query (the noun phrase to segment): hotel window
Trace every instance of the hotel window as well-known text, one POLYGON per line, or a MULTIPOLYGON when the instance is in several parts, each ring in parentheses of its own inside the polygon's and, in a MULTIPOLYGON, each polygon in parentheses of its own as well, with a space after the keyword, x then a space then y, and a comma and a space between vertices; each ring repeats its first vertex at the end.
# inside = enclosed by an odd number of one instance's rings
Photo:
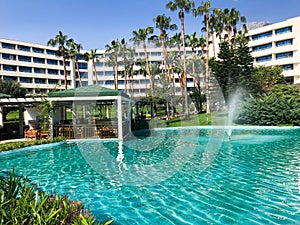
POLYGON ((19 66, 19 72, 32 73, 32 68, 31 67, 19 66))
POLYGON ((46 59, 42 58, 33 57, 33 62, 36 63, 45 64, 45 60, 46 59))
POLYGON ((11 76, 3 76, 3 80, 8 80, 17 81, 17 77, 11 76))
POLYGON ((275 32, 276 35, 278 35, 286 33, 292 32, 292 26, 288 26, 290 27, 285 27, 280 29, 276 29, 275 32))
MULTIPOLYGON (((100 85, 104 85, 104 81, 98 81, 99 86, 100 85)), ((87 86, 86 84, 85 86, 87 86)), ((87 82, 86 81, 86 83, 87 83, 87 82)))
POLYGON ((294 84, 294 76, 289 76, 291 77, 285 77, 285 80, 287 84, 294 84))
POLYGON ((3 70, 6 71, 17 71, 17 66, 9 65, 3 65, 3 70))
POLYGON ((293 43, 293 39, 286 39, 288 40, 277 41, 276 43, 276 47, 284 46, 288 45, 292 45, 293 43))
POLYGON ((268 56, 264 56, 256 58, 256 62, 260 62, 271 61, 272 59, 272 55, 266 55, 268 56))
POLYGON ((119 80, 118 83, 120 85, 124 85, 124 80, 119 80))
MULTIPOLYGON (((68 61, 65 62, 67 67, 71 66, 70 65, 70 62, 68 61)), ((63 66, 63 60, 61 60, 59 61, 61 66, 63 66)))
POLYGON ((105 74, 105 76, 114 76, 114 72, 112 71, 106 71, 105 74))
POLYGON ((43 54, 44 53, 44 49, 38 48, 33 47, 32 50, 33 52, 43 54))
POLYGON ((53 75, 58 75, 59 74, 58 70, 54 69, 48 69, 48 74, 53 75))
MULTIPOLYGON (((71 83, 71 81, 69 80, 67 80, 67 85, 70 85, 71 83)), ((61 80, 62 85, 66 84, 65 83, 64 80, 61 80)))
POLYGON ((79 69, 88 69, 88 64, 83 62, 78 62, 78 65, 79 69))
POLYGON ((2 59, 9 60, 16 60, 16 55, 14 55, 2 53, 2 59))
POLYGON ((255 51, 259 51, 272 48, 272 43, 268 43, 266 44, 252 47, 252 51, 255 52, 255 51))
MULTIPOLYGON (((80 77, 83 78, 88 78, 88 73, 86 72, 80 72, 80 77)), ((77 77, 77 73, 76 71, 76 75, 77 77)))
POLYGON ((7 43, 2 43, 2 48, 11 49, 16 49, 16 45, 7 43))
POLYGON ((293 70, 294 69, 293 64, 285 64, 287 65, 283 65, 281 66, 282 70, 293 70))
POLYGON ((187 83, 192 83, 193 82, 193 78, 186 78, 187 83))
POLYGON ((47 60, 47 64, 52 65, 57 65, 58 64, 58 60, 48 59, 47 60))
POLYGON ((276 59, 290 58, 293 57, 293 52, 286 52, 282 53, 276 54, 276 59))
POLYGON ((103 76, 104 74, 104 72, 102 71, 98 72, 97 71, 97 76, 103 76))
POLYGON ((267 31, 269 32, 265 32, 260 34, 253 35, 252 38, 253 41, 256 40, 269 37, 272 36, 272 31, 267 31))
POLYGON ((151 54, 150 52, 151 56, 161 56, 161 52, 151 52, 151 54))
POLYGON ((104 67, 104 62, 98 62, 97 61, 96 66, 103 67, 104 67))
POLYGON ((104 83, 107 85, 113 85, 114 84, 114 80, 108 80, 104 83))
POLYGON ((139 53, 140 58, 141 57, 145 57, 145 53, 139 53))
POLYGON ((46 84, 46 79, 39 78, 35 78, 35 83, 38 84, 46 84))
MULTIPOLYGON (((64 70, 60 70, 60 75, 64 75, 64 70)), ((66 75, 69 76, 70 76, 70 71, 66 71, 66 75)))
POLYGON ((144 80, 140 80, 140 84, 147 84, 145 83, 150 84, 150 80, 146 79, 148 80, 142 79, 144 80))
POLYGON ((24 77, 20 77, 20 82, 23 83, 32 83, 32 78, 24 77))
POLYGON ((31 62, 31 57, 27 56, 20 56, 22 55, 18 56, 18 60, 24 62, 31 62))
POLYGON ((48 79, 48 84, 52 85, 56 85, 59 81, 55 79, 48 79))
POLYGON ((43 74, 45 74, 46 70, 45 72, 45 69, 41 68, 34 68, 34 73, 43 74))
POLYGON ((104 55, 102 54, 96 54, 96 57, 102 57, 104 55))
POLYGON ((56 52, 58 51, 46 49, 46 53, 50 55, 56 55, 56 52))
POLYGON ((18 50, 30 52, 30 47, 28 46, 18 45, 18 50))

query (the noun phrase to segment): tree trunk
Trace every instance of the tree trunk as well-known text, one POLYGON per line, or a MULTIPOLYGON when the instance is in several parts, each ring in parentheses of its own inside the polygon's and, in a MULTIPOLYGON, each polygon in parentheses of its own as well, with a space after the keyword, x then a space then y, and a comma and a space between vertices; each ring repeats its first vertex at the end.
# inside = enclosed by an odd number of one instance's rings
POLYGON ((94 59, 91 60, 93 60, 92 63, 93 63, 94 75, 96 79, 96 85, 98 85, 98 78, 97 74, 96 67, 94 59))
POLYGON ((209 94, 210 96, 209 89, 210 88, 208 82, 209 84, 209 64, 208 66, 209 60, 209 15, 210 14, 206 13, 206 18, 205 16, 206 24, 206 76, 204 80, 205 82, 206 96, 207 100, 206 101, 207 105, 206 112, 208 114, 210 114, 210 99, 209 94))
POLYGON ((184 28, 185 30, 184 19, 184 15, 183 11, 182 11, 180 19, 181 19, 182 32, 182 36, 183 54, 183 76, 184 100, 184 115, 187 120, 189 117, 189 107, 188 103, 187 86, 187 80, 186 63, 186 57, 185 40, 185 33, 184 28))
POLYGON ((78 62, 78 58, 77 57, 75 62, 78 76, 79 80, 80 87, 82 87, 82 82, 79 68, 78 62))

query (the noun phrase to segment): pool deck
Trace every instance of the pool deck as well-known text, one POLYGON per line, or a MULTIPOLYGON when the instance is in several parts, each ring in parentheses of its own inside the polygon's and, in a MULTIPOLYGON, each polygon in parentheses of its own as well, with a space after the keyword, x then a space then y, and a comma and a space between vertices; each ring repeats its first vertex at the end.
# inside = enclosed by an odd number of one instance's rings
POLYGON ((0 143, 1 144, 12 142, 25 141, 25 139, 23 138, 18 138, 20 139, 15 139, 1 140, 0 143))

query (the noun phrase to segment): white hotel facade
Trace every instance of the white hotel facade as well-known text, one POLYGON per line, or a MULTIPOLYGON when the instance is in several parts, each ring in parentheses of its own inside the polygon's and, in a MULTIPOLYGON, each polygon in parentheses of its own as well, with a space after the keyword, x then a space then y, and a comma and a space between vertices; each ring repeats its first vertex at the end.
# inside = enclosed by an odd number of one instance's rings
MULTIPOLYGON (((56 48, 51 47, 44 45, 0 38, 0 79, 20 82, 23 87, 27 88, 29 93, 34 94, 46 93, 55 88, 60 89, 64 89, 64 75, 62 59, 55 56, 56 48)), ((252 51, 255 65, 280 65, 286 78, 287 83, 297 85, 300 89, 300 16, 281 22, 249 30, 249 35, 251 38, 249 45, 252 51)), ((107 56, 104 50, 98 50, 97 54, 99 58, 96 63, 96 68, 99 85, 114 89, 114 75, 113 68, 106 63, 107 56)), ((146 89, 150 87, 150 80, 142 75, 137 75, 132 79, 133 97, 145 96, 146 89)), ((96 81, 93 75, 93 69, 92 62, 86 62, 80 59, 79 64, 81 78, 84 86, 92 84, 96 81)), ((67 60, 67 82, 68 88, 79 87, 79 82, 75 68, 75 63, 71 60, 67 60)), ((149 56, 149 61, 153 63, 161 63, 163 59, 161 48, 147 48, 149 56)), ((142 47, 135 49, 135 58, 142 58, 145 56, 142 47)), ((125 90, 124 78, 119 76, 118 90, 125 90)), ((193 87, 193 78, 188 75, 187 84, 189 89, 193 87)), ((175 85, 179 88, 179 79, 175 75, 175 85)), ((187 55, 192 54, 191 49, 187 48, 187 55)), ((197 50, 196 53, 201 53, 201 50, 197 50)))

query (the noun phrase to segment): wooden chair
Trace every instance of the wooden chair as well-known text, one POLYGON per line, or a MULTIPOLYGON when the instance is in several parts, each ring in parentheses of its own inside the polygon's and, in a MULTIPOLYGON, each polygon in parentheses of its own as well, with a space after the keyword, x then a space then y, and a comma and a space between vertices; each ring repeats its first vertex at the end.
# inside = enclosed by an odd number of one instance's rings
POLYGON ((38 140, 39 138, 39 132, 37 130, 31 129, 29 129, 24 132, 24 136, 25 140, 38 140))

